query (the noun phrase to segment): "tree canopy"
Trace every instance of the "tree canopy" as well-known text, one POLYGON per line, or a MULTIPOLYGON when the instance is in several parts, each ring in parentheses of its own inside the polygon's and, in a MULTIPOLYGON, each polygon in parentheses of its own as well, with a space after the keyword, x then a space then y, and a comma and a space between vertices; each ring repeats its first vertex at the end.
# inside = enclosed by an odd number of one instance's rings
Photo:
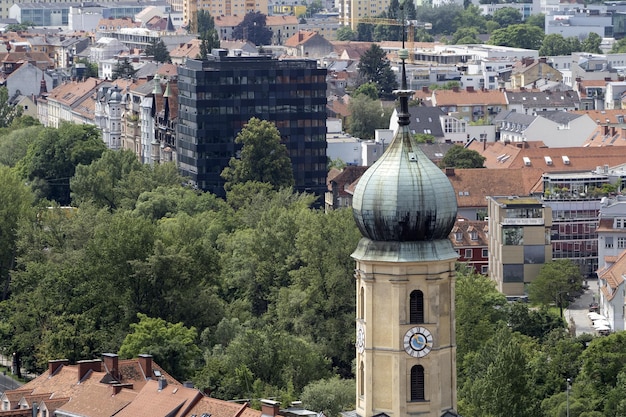
POLYGON ((470 168, 483 168, 483 164, 486 158, 481 155, 477 152, 466 148, 460 145, 456 145, 449 149, 443 158, 440 165, 443 167, 470 168))
POLYGON ((250 12, 245 15, 243 21, 236 26, 233 30, 232 35, 235 39, 247 40, 258 46, 266 45, 270 45, 271 43, 273 33, 266 25, 266 15, 258 11, 254 12, 250 12))
POLYGON ((530 299, 534 302, 544 304, 554 303, 561 311, 562 317, 562 309, 567 306, 569 302, 582 288, 583 277, 578 266, 568 259, 558 259, 546 263, 542 266, 538 275, 530 284, 528 290, 530 299))
POLYGON ((20 117, 23 112, 23 108, 20 106, 14 105, 9 102, 9 96, 7 87, 3 86, 0 86, 0 128, 6 127, 10 126, 13 120, 20 117))
POLYGON ((235 143, 242 145, 240 158, 231 158, 229 165, 223 170, 222 175, 226 182, 224 187, 227 191, 235 184, 251 181, 256 181, 270 184, 277 189, 284 187, 291 187, 294 183, 293 171, 288 151, 285 145, 281 143, 280 133, 273 123, 255 118, 251 118, 235 139, 235 143))
POLYGON ((159 41, 155 40, 145 48, 145 55, 153 57, 154 61, 161 63, 171 62, 171 58, 168 50, 163 40, 159 38, 159 41))
POLYGON ((544 36, 543 30, 533 25, 523 24, 515 24, 494 31, 490 37, 488 43, 492 45, 504 46, 537 50, 541 47, 544 36))
POLYGON ((381 96, 390 96, 394 90, 398 88, 398 84, 385 53, 378 44, 373 44, 362 56, 359 63, 359 75, 364 83, 372 82, 376 85, 381 96))
POLYGON ((113 69, 112 74, 112 79, 115 80, 121 78, 131 78, 135 75, 137 71, 132 64, 129 59, 123 59, 116 64, 113 69))
POLYGON ((387 129, 393 108, 384 108, 380 100, 372 100, 367 94, 358 94, 350 100, 349 104, 350 114, 347 130, 355 137, 362 139, 373 139, 375 136, 375 129, 387 129))
POLYGON ((210 14, 208 10, 202 9, 197 12, 195 17, 196 21, 196 28, 198 35, 201 40, 199 59, 205 59, 209 55, 214 48, 220 48, 220 39, 214 23, 214 19, 210 14))

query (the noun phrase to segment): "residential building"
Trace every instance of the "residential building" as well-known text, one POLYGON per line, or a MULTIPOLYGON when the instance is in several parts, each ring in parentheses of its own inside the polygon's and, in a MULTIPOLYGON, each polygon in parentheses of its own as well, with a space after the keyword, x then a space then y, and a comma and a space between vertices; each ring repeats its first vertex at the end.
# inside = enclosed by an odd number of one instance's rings
POLYGON ((443 112, 469 122, 475 122, 481 119, 486 120, 489 125, 497 113, 507 108, 507 104, 505 92, 497 90, 477 90, 472 87, 468 87, 464 90, 455 87, 451 90, 434 90, 431 99, 432 105, 440 108, 443 112))
POLYGON ((538 2, 535 1, 530 3, 515 3, 509 2, 499 3, 479 4, 478 6, 482 12, 483 15, 487 16, 491 16, 498 10, 505 8, 512 8, 520 12, 523 21, 532 15, 541 13, 538 2))
POLYGON ((287 49, 287 54, 296 57, 305 57, 317 59, 321 58, 331 53, 334 49, 333 45, 325 38, 316 32, 310 31, 299 30, 295 35, 285 40, 284 45, 287 49))
POLYGON ((601 147, 626 146, 626 124, 624 123, 626 111, 621 109, 613 110, 591 110, 583 112, 593 118, 597 124, 596 128, 589 136, 583 145, 585 147, 601 147))
POLYGON ((624 282, 626 278, 626 199, 621 194, 615 197, 603 199, 599 216, 599 224, 597 229, 598 239, 599 267, 597 272, 600 285, 600 313, 606 317, 611 324, 611 328, 616 331, 625 330, 625 289, 624 282))
POLYGON ((562 81, 563 77, 561 73, 548 64, 545 57, 543 57, 536 60, 529 58, 524 58, 513 66, 510 80, 512 89, 518 89, 543 83, 547 80, 554 81, 562 81))
POLYGON ((180 383, 173 378, 147 355, 141 355, 137 358, 128 360, 120 360, 116 354, 104 353, 101 359, 80 361, 73 365, 66 360, 57 360, 49 361, 48 370, 38 377, 15 390, 7 390, 1 395, 2 405, 1 415, 16 417, 46 417, 50 416, 65 417, 97 417, 150 415, 156 417, 188 417, 204 415, 210 415, 214 417, 246 417, 277 416, 279 411, 278 406, 269 408, 263 403, 263 412, 251 409, 247 402, 239 403, 225 401, 207 397, 197 389, 180 383))
POLYGON ((585 114, 572 113, 564 111, 542 111, 531 114, 520 113, 509 110, 498 114, 494 121, 496 125, 498 139, 503 142, 509 142, 522 144, 529 141, 543 141, 547 147, 553 148, 581 147, 586 140, 597 128, 595 121, 585 114), (574 136, 572 132, 578 132, 574 136))
POLYGON ((545 17, 545 35, 556 34, 561 34, 564 38, 573 37, 579 38, 585 37, 590 33, 596 33, 602 38, 609 38, 614 37, 613 30, 613 20, 611 14, 606 13, 599 10, 589 9, 585 7, 578 10, 569 10, 565 11, 561 10, 548 13, 545 17))
POLYGON ((246 123, 253 117, 273 122, 278 129, 292 161, 296 189, 313 193, 321 197, 326 190, 326 69, 318 68, 314 60, 280 60, 266 56, 227 56, 225 50, 216 50, 204 61, 188 59, 185 66, 178 69, 179 108, 177 134, 179 170, 201 189, 221 196, 225 194, 223 187, 224 182, 220 174, 240 148, 233 140, 246 123))
POLYGON ((5 84, 7 88, 10 99, 17 95, 38 96, 41 90, 41 79, 45 83, 46 91, 51 91, 53 88, 53 78, 43 70, 30 63, 23 64, 6 77, 5 84), (35 83, 34 80, 39 80, 39 83, 35 83))
POLYGON ((367 169, 367 166, 347 166, 341 170, 334 168, 328 173, 328 190, 325 194, 325 210, 328 211, 346 207, 351 207, 352 203, 354 188, 359 179, 367 169))
POLYGON ((505 93, 508 105, 507 109, 515 111, 522 114, 535 114, 542 111, 572 111, 579 110, 580 106, 580 98, 577 92, 573 90, 565 91, 549 91, 528 90, 522 89, 517 91, 511 91, 507 90, 505 93))
POLYGON ((489 243, 488 230, 488 222, 484 220, 469 220, 461 217, 457 219, 453 228, 449 235, 449 238, 458 254, 458 262, 462 262, 479 274, 488 275, 489 259, 489 254, 488 247, 489 243))
POLYGON ((501 197, 489 196, 488 200, 489 260, 489 275, 496 284, 499 291, 508 296, 525 296, 525 286, 532 282, 539 272, 543 264, 552 260, 552 249, 550 239, 550 232, 552 224, 552 215, 551 208, 545 205, 540 199, 532 197, 505 196, 501 197))

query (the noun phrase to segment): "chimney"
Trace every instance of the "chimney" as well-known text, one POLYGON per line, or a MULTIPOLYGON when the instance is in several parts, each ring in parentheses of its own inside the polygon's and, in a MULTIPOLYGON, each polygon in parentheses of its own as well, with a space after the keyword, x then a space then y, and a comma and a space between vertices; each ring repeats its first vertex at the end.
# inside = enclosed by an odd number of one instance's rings
POLYGON ((161 391, 167 387, 167 381, 165 378, 161 377, 158 381, 158 390, 161 391))
POLYGON ((269 416, 271 417, 278 416, 280 402, 266 399, 262 399, 261 402, 261 406, 262 416, 264 417, 269 416))
POLYGON ((547 58, 545 57, 540 57, 538 60, 539 64, 540 63, 546 64, 547 62, 547 58))
POLYGON ((112 395, 116 395, 117 394, 124 388, 126 388, 132 390, 133 388, 133 384, 131 383, 120 383, 118 384, 111 384, 112 395))
POLYGON ((466 89, 467 92, 474 92, 474 87, 472 86, 467 86, 466 89))
POLYGON ((193 389, 194 387, 194 385, 192 381, 185 381, 183 384, 183 385, 185 388, 189 388, 193 389))
POLYGON ((119 374, 118 369, 119 371, 118 360, 118 355, 113 353, 102 353, 102 359, 105 366, 105 370, 110 373, 113 377, 117 379, 119 374))
POLYGON ((87 360, 79 361, 76 363, 78 371, 78 381, 80 382, 86 375, 90 370, 97 372, 101 371, 102 367, 102 361, 98 359, 96 360, 87 360))
POLYGON ((48 361, 49 369, 49 376, 52 376, 57 370, 63 366, 69 365, 69 360, 65 359, 60 359, 58 360, 52 360, 48 361))
POLYGON ((429 92, 429 87, 427 86, 422 86, 422 92, 427 93, 429 92))
POLYGON ((453 167, 447 167, 446 166, 445 171, 446 176, 451 177, 455 176, 455 168, 453 167))
POLYGON ((138 362, 141 368, 144 373, 146 379, 148 379, 152 378, 152 355, 146 354, 139 354, 138 357, 138 362))

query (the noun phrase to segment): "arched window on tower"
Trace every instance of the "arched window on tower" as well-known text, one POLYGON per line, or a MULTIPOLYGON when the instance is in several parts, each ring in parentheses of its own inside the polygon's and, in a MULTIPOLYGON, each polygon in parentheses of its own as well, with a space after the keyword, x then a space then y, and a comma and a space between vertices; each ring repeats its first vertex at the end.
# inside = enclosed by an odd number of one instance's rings
POLYGON ((420 365, 416 365, 411 368, 411 388, 410 386, 411 401, 425 401, 425 383, 424 368, 420 365))
POLYGON ((416 290, 411 292, 410 297, 410 313, 409 318, 411 324, 420 323, 424 323, 424 299, 422 291, 416 290))
POLYGON ((359 395, 362 396, 364 395, 364 366, 363 362, 361 362, 359 368, 359 395))
POLYGON ((364 319, 364 288, 360 288, 359 301, 359 318, 364 319))

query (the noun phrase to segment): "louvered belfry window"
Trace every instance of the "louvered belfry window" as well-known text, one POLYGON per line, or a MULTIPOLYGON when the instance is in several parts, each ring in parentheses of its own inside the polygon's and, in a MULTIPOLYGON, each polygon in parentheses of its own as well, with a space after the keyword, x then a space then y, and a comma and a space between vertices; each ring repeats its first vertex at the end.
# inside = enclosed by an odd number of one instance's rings
POLYGON ((420 290, 416 290, 411 292, 410 297, 410 315, 409 319, 411 324, 420 323, 424 323, 424 299, 423 294, 420 290))

